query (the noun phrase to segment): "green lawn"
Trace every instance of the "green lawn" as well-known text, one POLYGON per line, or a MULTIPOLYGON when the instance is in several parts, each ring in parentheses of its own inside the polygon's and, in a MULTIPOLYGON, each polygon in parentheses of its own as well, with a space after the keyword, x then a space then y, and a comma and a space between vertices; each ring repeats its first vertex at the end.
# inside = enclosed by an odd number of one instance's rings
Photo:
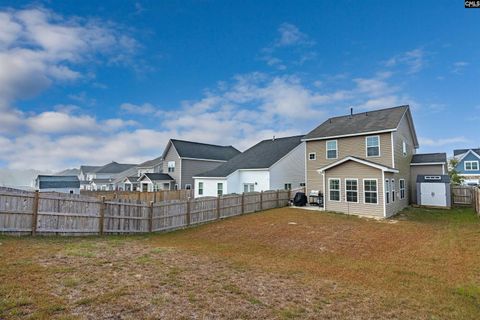
POLYGON ((195 228, 165 234, 76 238, 44 237, 0 237, 0 319, 36 318, 41 319, 109 319, 121 314, 124 319, 152 318, 175 319, 183 318, 254 319, 316 319, 320 318, 397 319, 480 319, 480 220, 471 209, 440 210, 412 208, 389 220, 377 221, 338 214, 314 212, 300 209, 284 208, 229 219, 195 228))

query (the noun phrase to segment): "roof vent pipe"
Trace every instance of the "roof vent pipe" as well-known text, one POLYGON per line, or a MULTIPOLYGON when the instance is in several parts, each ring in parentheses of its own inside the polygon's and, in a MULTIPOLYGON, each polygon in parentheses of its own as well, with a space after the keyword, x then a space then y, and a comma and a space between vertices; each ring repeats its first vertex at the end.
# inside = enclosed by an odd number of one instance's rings
POLYGON ((351 107, 350 110, 351 111, 350 116, 353 116, 353 107, 351 107))
POLYGON ((273 136, 272 141, 275 141, 275 136, 273 136))

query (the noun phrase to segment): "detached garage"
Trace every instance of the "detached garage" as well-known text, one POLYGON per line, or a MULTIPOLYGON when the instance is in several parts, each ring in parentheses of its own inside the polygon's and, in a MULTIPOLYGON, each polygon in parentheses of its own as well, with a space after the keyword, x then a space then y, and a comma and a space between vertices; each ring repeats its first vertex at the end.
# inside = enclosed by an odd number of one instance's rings
POLYGON ((427 206, 442 207, 451 207, 450 181, 450 177, 447 175, 418 175, 416 185, 417 183, 417 201, 419 205, 427 206))

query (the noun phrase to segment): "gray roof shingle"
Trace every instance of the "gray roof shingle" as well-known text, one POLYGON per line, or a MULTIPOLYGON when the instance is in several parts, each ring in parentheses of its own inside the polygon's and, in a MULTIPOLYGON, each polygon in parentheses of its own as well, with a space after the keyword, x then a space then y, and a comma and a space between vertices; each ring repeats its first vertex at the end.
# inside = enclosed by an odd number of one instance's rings
POLYGON ((77 176, 64 176, 44 175, 38 175, 37 177, 39 189, 56 188, 80 188, 80 182, 77 176))
POLYGON ((174 180, 169 174, 161 173, 145 173, 144 175, 148 177, 150 180, 155 181, 170 181, 174 180))
POLYGON ((412 158, 411 163, 437 163, 441 162, 442 163, 446 163, 447 161, 447 157, 446 153, 427 153, 425 154, 414 154, 412 158))
POLYGON ((145 167, 152 167, 156 165, 158 165, 162 163, 162 156, 161 156, 154 159, 146 161, 138 165, 138 167, 144 168, 145 167))
POLYGON ((454 150, 454 156, 460 155, 465 153, 469 151, 470 150, 471 150, 476 153, 480 155, 480 148, 476 149, 458 149, 454 150))
POLYGON ((83 165, 81 166, 80 167, 80 171, 84 173, 91 173, 95 172, 99 169, 103 167, 101 166, 93 166, 87 165, 83 165))
POLYGON ((291 137, 288 137, 264 140, 255 145, 242 153, 239 154, 227 162, 210 171, 196 175, 199 177, 225 177, 239 169, 253 169, 268 168, 270 167, 279 160, 300 144, 303 136, 295 136, 291 137))
POLYGON ((409 109, 408 105, 389 108, 365 112, 349 115, 330 118, 314 129, 304 137, 305 140, 314 139, 318 139, 330 137, 364 133, 396 129, 405 112, 409 109))
POLYGON ((136 166, 135 164, 121 164, 116 162, 112 162, 110 163, 105 165, 96 171, 95 173, 113 173, 113 174, 122 172, 136 166))
POLYGON ((218 160, 227 161, 240 153, 241 152, 232 146, 224 146, 201 143, 182 140, 173 139, 169 140, 172 142, 180 157, 185 158, 205 159, 214 160, 218 160))

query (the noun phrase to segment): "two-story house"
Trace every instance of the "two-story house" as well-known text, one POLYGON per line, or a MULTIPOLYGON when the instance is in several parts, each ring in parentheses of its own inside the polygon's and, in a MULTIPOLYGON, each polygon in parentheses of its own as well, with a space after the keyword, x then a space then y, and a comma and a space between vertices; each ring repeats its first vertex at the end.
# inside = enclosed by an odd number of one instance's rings
POLYGON ((460 149, 454 150, 454 157, 458 160, 458 164, 455 168, 457 171, 464 179, 463 183, 467 185, 480 185, 480 148, 475 149, 460 149))
POLYGON ((193 177, 201 173, 212 170, 229 160, 241 152, 232 146, 224 146, 172 139, 170 139, 166 147, 162 156, 163 160, 163 173, 167 174, 173 179, 171 183, 172 189, 193 189, 194 181, 193 177))
POLYGON ((367 216, 383 218, 390 217, 410 204, 408 187, 411 179, 410 168, 411 159, 419 146, 409 106, 400 106, 391 108, 365 112, 330 118, 306 135, 303 140, 306 144, 306 183, 307 195, 313 190, 318 191, 324 195, 324 210, 367 216))
POLYGON ((304 185, 305 179, 305 144, 301 140, 303 136, 294 136, 263 140, 252 147, 239 154, 227 162, 210 171, 195 176, 195 197, 212 196, 216 196, 225 194, 273 190, 298 188, 304 185))

